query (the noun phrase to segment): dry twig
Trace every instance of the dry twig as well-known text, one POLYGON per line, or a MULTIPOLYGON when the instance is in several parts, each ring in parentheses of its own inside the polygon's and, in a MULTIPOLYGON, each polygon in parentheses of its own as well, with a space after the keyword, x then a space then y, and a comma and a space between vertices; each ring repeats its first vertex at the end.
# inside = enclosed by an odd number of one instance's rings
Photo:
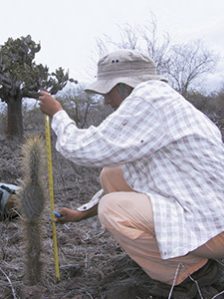
POLYGON ((6 278, 8 281, 12 291, 13 298, 16 299, 17 299, 16 293, 11 281, 7 274, 6 275, 5 271, 0 268, 0 270, 6 278))

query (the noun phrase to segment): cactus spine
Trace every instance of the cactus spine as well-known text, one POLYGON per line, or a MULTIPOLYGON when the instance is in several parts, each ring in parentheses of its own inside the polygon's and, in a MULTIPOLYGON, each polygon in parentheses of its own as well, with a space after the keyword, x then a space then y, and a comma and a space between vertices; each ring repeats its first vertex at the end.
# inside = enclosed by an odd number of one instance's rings
POLYGON ((46 168, 46 161, 44 149, 45 147, 43 140, 39 137, 30 137, 22 147, 22 157, 23 181, 22 189, 20 193, 21 205, 21 211, 23 216, 25 241, 26 241, 25 280, 28 285, 35 285, 41 282, 42 265, 41 258, 41 217, 44 207, 45 198, 44 171, 46 168))

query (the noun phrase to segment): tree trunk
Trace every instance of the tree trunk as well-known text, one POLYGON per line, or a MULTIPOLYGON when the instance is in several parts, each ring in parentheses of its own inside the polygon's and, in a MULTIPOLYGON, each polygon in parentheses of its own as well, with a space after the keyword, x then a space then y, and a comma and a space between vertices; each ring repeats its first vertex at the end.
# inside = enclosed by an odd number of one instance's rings
POLYGON ((7 103, 7 134, 9 138, 13 138, 16 137, 20 139, 22 139, 23 135, 23 127, 22 108, 22 98, 10 98, 7 103))

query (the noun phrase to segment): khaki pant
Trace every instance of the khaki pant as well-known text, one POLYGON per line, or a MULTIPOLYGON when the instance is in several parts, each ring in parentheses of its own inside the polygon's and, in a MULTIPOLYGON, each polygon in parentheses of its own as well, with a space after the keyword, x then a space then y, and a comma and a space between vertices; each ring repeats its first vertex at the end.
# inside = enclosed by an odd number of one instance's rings
MULTIPOLYGON (((149 198, 144 194, 135 192, 128 186, 123 177, 120 167, 112 167, 102 169, 100 178, 102 187, 107 194, 100 201, 98 209, 98 213, 101 224, 111 233, 120 245, 135 262, 139 264, 144 271, 152 278, 166 283, 171 285, 174 281, 174 276, 176 285, 180 283, 191 274, 201 268, 207 262, 208 258, 217 258, 224 257, 224 233, 218 235, 210 240, 204 245, 189 253, 187 255, 165 260, 161 259, 155 236, 153 219, 152 208, 149 198)), ((166 225, 165 220, 163 225, 166 225)))

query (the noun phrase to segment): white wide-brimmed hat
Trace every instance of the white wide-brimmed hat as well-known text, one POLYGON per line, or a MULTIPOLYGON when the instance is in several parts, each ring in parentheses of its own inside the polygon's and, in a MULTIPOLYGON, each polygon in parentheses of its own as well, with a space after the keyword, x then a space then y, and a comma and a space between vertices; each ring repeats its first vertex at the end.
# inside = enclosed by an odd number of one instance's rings
POLYGON ((142 82, 150 80, 162 80, 167 81, 165 78, 157 74, 155 65, 152 59, 143 54, 135 50, 121 49, 108 54, 99 60, 98 65, 97 80, 88 86, 84 91, 97 93, 102 94, 107 94, 115 86, 119 83, 123 83, 128 85, 134 88, 142 82))

